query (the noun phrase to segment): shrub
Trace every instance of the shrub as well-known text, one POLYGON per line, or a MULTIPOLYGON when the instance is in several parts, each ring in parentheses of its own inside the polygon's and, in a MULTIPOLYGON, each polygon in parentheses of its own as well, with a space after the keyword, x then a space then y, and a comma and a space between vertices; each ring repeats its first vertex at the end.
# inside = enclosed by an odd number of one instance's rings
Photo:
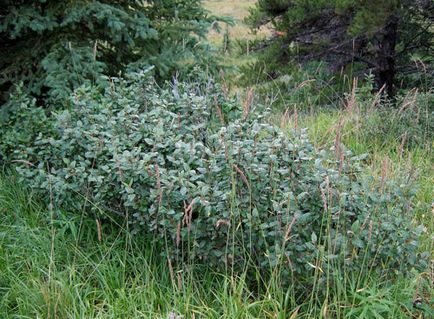
POLYGON ((405 271, 417 265, 423 267, 418 249, 418 238, 423 229, 412 226, 411 189, 383 179, 379 182, 359 178, 359 160, 337 144, 334 151, 316 150, 309 142, 304 131, 288 137, 277 128, 266 123, 263 112, 253 112, 252 98, 241 107, 237 101, 226 98, 219 91, 218 86, 209 82, 205 85, 176 83, 161 89, 144 74, 134 74, 127 80, 115 79, 103 94, 90 87, 81 87, 71 98, 72 108, 55 114, 47 132, 40 134, 30 146, 18 147, 9 159, 19 159, 17 171, 33 189, 47 195, 57 207, 97 214, 99 218, 118 215, 126 219, 133 234, 144 235, 166 247, 162 253, 179 260, 203 260, 213 265, 240 269, 250 263, 266 270, 278 267, 301 284, 313 284, 315 272, 322 280, 333 278, 339 280, 337 269, 344 267, 348 272, 365 269, 405 271))
POLYGON ((29 154, 22 154, 30 151, 33 144, 39 135, 43 133, 47 133, 51 131, 51 122, 46 115, 46 111, 41 108, 36 107, 36 100, 27 95, 22 85, 16 87, 14 92, 4 108, 0 109, 0 165, 4 159, 21 159, 32 156, 29 154), (13 155, 16 152, 22 152, 19 154, 13 155))

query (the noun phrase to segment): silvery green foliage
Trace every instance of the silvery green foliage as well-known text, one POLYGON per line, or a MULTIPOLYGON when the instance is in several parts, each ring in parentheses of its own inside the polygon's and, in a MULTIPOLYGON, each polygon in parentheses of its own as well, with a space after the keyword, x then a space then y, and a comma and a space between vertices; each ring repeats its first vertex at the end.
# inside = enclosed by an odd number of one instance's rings
POLYGON ((130 229, 138 236, 146 236, 165 247, 162 253, 178 259, 200 259, 215 265, 232 265, 239 269, 249 261, 266 269, 280 265, 299 282, 310 284, 314 279, 312 275, 315 270, 324 278, 329 270, 345 267, 346 271, 355 271, 369 267, 379 270, 408 270, 419 263, 418 238, 423 229, 412 226, 412 210, 409 200, 411 191, 385 180, 379 183, 359 178, 359 159, 346 152, 336 160, 336 152, 316 150, 310 143, 305 132, 295 133, 289 137, 279 129, 266 123, 261 112, 245 111, 234 101, 225 99, 213 84, 193 85, 177 83, 168 88, 159 88, 145 75, 136 74, 129 80, 115 80, 103 94, 88 87, 80 88, 72 98, 73 107, 55 115, 50 132, 42 134, 26 149, 17 149, 13 156, 23 161, 18 163, 18 172, 32 188, 51 196, 57 206, 80 213, 84 206, 89 213, 105 212, 110 216, 118 215, 128 219, 130 229), (222 114, 222 109, 232 110, 222 114))

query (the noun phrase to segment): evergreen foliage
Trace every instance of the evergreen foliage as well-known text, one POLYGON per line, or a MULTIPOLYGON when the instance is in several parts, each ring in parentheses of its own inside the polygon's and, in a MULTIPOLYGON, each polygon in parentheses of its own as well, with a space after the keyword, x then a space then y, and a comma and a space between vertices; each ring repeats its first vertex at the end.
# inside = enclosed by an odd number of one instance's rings
MULTIPOLYGON (((434 31, 432 26, 434 21, 434 2, 427 0, 414 1, 404 0, 391 0, 359 1, 337 0, 328 1, 320 0, 260 0, 252 11, 248 20, 252 26, 258 26, 271 21, 277 30, 282 32, 286 35, 277 39, 280 47, 278 54, 270 57, 273 59, 287 61, 296 56, 300 61, 317 60, 323 59, 328 62, 330 69, 335 72, 341 72, 343 68, 357 63, 363 72, 370 71, 375 75, 376 90, 384 86, 391 96, 394 92, 394 86, 396 82, 396 75, 407 75, 415 71, 420 71, 411 59, 418 59, 426 64, 433 63, 432 58, 434 50, 434 31)), ((433 76, 431 68, 429 76, 433 76)))
POLYGON ((100 0, 96 1, 80 0, 59 1, 55 0, 0 0, 0 44, 2 51, 0 58, 0 100, 7 100, 11 87, 23 81, 28 91, 39 98, 49 98, 50 102, 64 102, 74 89, 88 81, 99 83, 102 74, 115 76, 127 67, 132 68, 150 65, 155 66, 157 76, 166 77, 176 70, 181 70, 191 65, 203 62, 209 63, 206 47, 200 43, 200 38, 205 36, 212 19, 202 7, 199 0, 153 0, 149 1, 133 0, 100 0))

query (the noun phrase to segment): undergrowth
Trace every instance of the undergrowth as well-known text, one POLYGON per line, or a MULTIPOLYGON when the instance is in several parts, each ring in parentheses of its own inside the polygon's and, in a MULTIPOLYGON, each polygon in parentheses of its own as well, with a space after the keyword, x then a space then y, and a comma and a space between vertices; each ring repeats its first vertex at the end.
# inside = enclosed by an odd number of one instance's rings
POLYGON ((413 316, 431 316, 429 298, 431 292, 428 273, 417 274, 410 279, 399 276, 394 283, 372 274, 348 273, 332 287, 332 292, 325 301, 312 293, 309 298, 300 299, 290 287, 285 288, 273 277, 263 282, 263 289, 254 288, 247 282, 245 274, 217 273, 205 265, 190 264, 171 270, 168 261, 160 257, 158 247, 152 246, 140 238, 133 239, 126 229, 126 225, 99 224, 93 219, 79 215, 72 217, 65 214, 48 215, 46 209, 12 174, 3 174, 0 181, 0 317, 5 318, 213 318, 406 318, 413 316))

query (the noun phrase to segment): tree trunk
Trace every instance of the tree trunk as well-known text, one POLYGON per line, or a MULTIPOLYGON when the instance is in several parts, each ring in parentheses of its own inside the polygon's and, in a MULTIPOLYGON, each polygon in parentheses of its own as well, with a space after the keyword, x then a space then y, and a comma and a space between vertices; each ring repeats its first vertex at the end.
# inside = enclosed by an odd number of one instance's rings
POLYGON ((398 19, 393 15, 389 20, 386 26, 375 34, 373 40, 374 52, 374 59, 376 63, 376 67, 374 72, 376 89, 379 90, 384 87, 386 93, 392 98, 394 94, 395 69, 396 59, 395 49, 397 40, 398 19))

